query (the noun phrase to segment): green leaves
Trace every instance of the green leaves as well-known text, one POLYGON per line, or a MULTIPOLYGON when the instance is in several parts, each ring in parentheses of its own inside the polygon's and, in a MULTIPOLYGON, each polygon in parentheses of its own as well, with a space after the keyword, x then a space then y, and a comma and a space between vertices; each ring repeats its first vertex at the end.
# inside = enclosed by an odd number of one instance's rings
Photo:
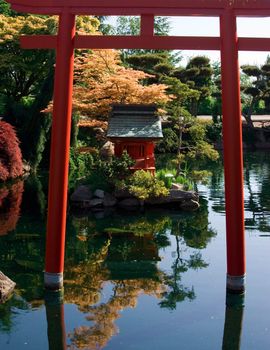
POLYGON ((138 198, 142 200, 148 199, 150 197, 157 197, 164 196, 168 195, 169 191, 168 190, 165 186, 164 182, 151 175, 151 174, 152 173, 141 170, 137 171, 130 177, 129 182, 129 186, 128 186, 130 193, 131 193, 138 198))

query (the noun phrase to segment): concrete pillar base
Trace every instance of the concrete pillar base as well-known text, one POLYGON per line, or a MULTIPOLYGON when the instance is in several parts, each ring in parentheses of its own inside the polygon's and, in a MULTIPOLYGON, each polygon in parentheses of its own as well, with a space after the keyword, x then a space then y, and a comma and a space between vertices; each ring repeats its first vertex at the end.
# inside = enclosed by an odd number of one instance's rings
POLYGON ((241 276, 231 276, 227 274, 227 284, 226 282, 227 291, 230 293, 241 294, 245 292, 245 286, 246 276, 245 274, 241 276))
POLYGON ((45 272, 44 275, 44 284, 46 289, 53 290, 59 290, 63 288, 63 273, 53 273, 45 272))

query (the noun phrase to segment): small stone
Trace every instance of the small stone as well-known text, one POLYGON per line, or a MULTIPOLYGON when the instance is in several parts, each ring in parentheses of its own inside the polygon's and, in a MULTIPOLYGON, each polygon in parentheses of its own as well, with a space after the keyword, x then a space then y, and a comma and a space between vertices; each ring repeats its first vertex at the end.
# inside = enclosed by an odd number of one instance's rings
POLYGON ((0 271, 0 303, 4 302, 14 290, 16 284, 6 276, 0 271))
POLYGON ((103 204, 103 199, 97 198, 95 198, 89 201, 89 207, 93 207, 102 206, 103 204))
POLYGON ((70 198, 72 202, 81 202, 88 201, 93 198, 92 193, 90 189, 89 186, 83 185, 81 185, 74 191, 70 198))
POLYGON ((105 192, 103 190, 97 189, 96 190, 94 193, 94 197, 96 197, 100 199, 103 199, 105 195, 105 192))
POLYGON ((104 207, 112 207, 116 205, 117 201, 117 200, 112 194, 106 193, 105 194, 103 203, 104 207))
POLYGON ((130 194, 130 192, 126 188, 124 189, 118 189, 114 191, 114 196, 118 199, 134 198, 134 196, 130 194))
POLYGON ((104 218, 105 216, 105 212, 103 211, 98 211, 94 213, 94 217, 99 220, 104 218))
POLYGON ((129 208, 141 206, 141 205, 140 201, 136 198, 127 198, 122 200, 117 204, 121 207, 125 208, 129 208))
POLYGON ((184 186, 182 184, 172 183, 171 189, 182 190, 184 189, 184 186))
POLYGON ((104 129, 101 128, 101 127, 98 127, 94 128, 94 131, 98 134, 102 134, 102 136, 105 132, 104 129))
POLYGON ((28 163, 24 161, 23 164, 23 172, 27 174, 31 172, 31 167, 28 163))
POLYGON ((114 154, 114 145, 111 141, 107 141, 101 148, 99 152, 100 156, 105 159, 107 159, 113 156, 114 154))
POLYGON ((181 209, 185 210, 194 211, 192 210, 197 210, 200 206, 198 202, 194 200, 190 200, 188 201, 184 201, 184 202, 180 204, 181 209))
POLYGON ((168 196, 164 196, 156 198, 150 198, 146 200, 145 201, 146 204, 151 205, 158 205, 163 206, 168 205, 180 208, 184 210, 194 210, 198 208, 199 206, 199 197, 197 193, 193 191, 184 191, 176 189, 171 189, 168 196))

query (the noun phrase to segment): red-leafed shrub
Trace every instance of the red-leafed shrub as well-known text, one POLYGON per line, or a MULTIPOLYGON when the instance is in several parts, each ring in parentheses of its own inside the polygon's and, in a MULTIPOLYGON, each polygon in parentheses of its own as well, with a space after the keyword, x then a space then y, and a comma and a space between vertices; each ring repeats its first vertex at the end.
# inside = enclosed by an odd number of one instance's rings
POLYGON ((23 174, 23 169, 22 156, 21 151, 19 146, 19 142, 15 132, 12 126, 4 121, 0 121, 0 181, 4 181, 10 178, 15 178, 23 174))
POLYGON ((20 208, 22 200, 22 197, 24 186, 23 180, 14 184, 9 188, 4 188, 0 189, 0 236, 5 235, 9 232, 15 229, 20 215, 20 208))

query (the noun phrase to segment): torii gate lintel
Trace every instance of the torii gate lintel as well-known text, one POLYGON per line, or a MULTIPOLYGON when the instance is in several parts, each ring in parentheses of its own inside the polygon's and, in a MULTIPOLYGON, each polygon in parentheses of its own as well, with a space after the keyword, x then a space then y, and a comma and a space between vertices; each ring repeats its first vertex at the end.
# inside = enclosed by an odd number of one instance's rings
POLYGON ((192 6, 190 0, 134 0, 123 0, 40 0, 8 0, 15 10, 34 13, 51 14, 59 14, 59 30, 57 36, 26 36, 21 38, 22 47, 29 48, 56 49, 57 55, 55 75, 54 101, 52 135, 49 190, 46 256, 45 285, 47 288, 58 289, 63 285, 64 254, 67 200, 70 131, 71 123, 71 115, 74 48, 118 48, 172 49, 221 50, 222 81, 223 128, 226 210, 227 256, 227 288, 231 291, 239 293, 244 292, 245 286, 244 208, 243 191, 243 168, 240 89, 238 50, 255 50, 266 51, 270 49, 270 38, 237 38, 236 16, 270 16, 270 0, 192 0, 192 6), (220 37, 162 37, 154 35, 154 19, 156 15, 218 16, 220 20, 220 37), (139 36, 75 36, 75 18, 77 14, 106 15, 141 15, 141 32, 139 36))

